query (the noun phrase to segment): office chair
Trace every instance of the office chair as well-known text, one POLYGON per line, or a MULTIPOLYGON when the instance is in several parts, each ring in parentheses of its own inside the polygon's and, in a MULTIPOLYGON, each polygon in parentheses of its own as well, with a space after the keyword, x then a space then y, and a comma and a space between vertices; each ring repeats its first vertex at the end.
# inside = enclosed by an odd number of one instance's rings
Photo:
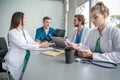
POLYGON ((2 63, 4 63, 5 62, 4 57, 8 51, 8 50, 5 38, 4 37, 0 37, 0 72, 7 72, 6 76, 7 74, 7 80, 10 80, 10 78, 8 70, 7 71, 2 69, 2 63))

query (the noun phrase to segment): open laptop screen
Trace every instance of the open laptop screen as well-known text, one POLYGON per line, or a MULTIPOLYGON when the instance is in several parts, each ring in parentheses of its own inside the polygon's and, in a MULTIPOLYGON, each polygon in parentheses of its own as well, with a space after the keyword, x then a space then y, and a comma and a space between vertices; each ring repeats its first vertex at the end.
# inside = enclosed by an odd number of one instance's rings
POLYGON ((63 29, 56 29, 54 35, 52 36, 57 37, 64 37, 65 35, 65 30, 63 29))

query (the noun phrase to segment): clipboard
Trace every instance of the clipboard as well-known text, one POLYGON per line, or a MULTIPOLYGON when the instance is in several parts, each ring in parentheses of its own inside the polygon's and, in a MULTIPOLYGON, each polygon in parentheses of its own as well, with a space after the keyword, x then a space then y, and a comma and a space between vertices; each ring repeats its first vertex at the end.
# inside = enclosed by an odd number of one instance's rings
POLYGON ((53 50, 45 51, 41 52, 41 54, 48 55, 48 56, 52 56, 53 57, 58 55, 64 53, 64 50, 55 49, 53 50))

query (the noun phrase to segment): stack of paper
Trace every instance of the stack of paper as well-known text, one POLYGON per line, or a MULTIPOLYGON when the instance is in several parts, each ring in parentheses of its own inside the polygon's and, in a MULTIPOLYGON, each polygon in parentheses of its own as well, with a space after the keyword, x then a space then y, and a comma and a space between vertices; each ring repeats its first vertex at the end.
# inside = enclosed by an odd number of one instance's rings
POLYGON ((49 51, 44 51, 40 53, 43 54, 50 56, 54 56, 53 57, 58 55, 64 53, 64 50, 61 50, 56 49, 49 51))

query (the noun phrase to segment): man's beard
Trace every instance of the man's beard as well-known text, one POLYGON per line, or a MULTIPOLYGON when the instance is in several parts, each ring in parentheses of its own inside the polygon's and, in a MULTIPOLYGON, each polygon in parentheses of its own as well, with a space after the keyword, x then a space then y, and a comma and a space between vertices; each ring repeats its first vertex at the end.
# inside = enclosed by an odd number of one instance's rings
POLYGON ((78 27, 80 25, 76 25, 73 27, 78 27))

